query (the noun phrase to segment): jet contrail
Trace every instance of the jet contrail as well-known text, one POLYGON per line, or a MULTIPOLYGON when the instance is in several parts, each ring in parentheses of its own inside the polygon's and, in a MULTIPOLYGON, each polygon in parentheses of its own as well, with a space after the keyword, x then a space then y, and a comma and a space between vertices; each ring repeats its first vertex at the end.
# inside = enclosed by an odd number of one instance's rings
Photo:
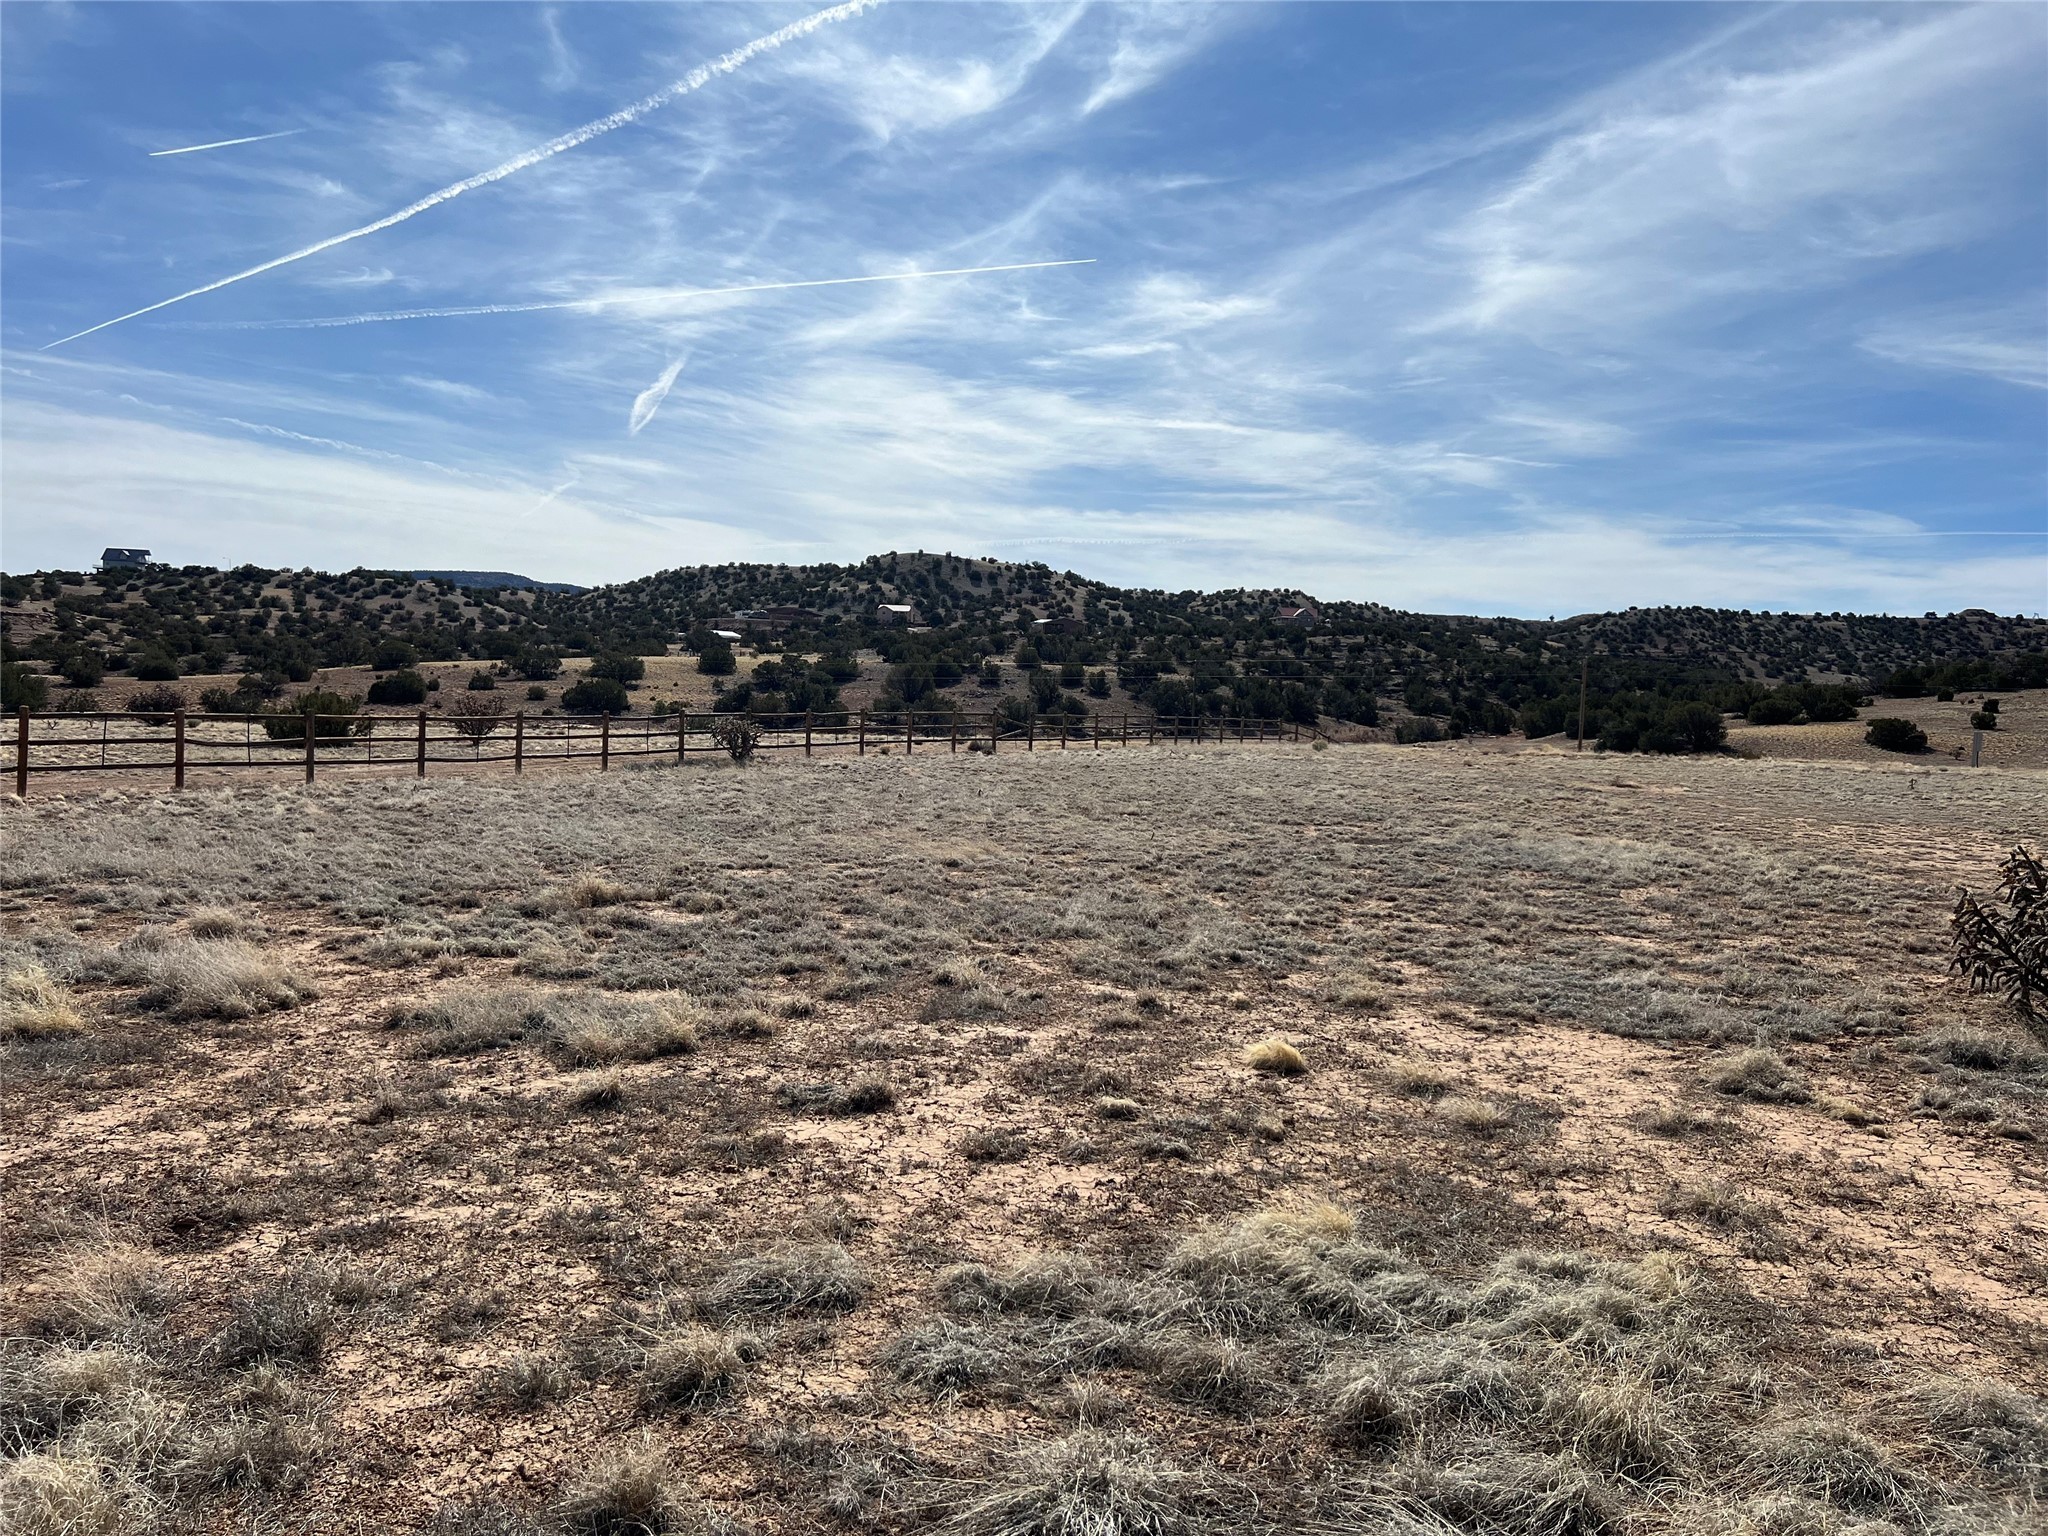
POLYGON ((686 352, 669 364, 658 378, 635 398, 630 412, 628 427, 629 436, 635 436, 655 415, 689 358, 686 352))
POLYGON ((547 492, 530 508, 516 519, 522 521, 530 518, 551 504, 563 493, 579 483, 580 474, 572 472, 569 478, 547 492))
POLYGON ((294 135, 305 131, 295 129, 260 135, 239 138, 150 152, 149 157, 166 157, 265 141, 294 135))
POLYGON ((881 2, 877 0, 847 0, 745 44, 627 107, 561 135, 498 166, 438 190, 377 221, 77 332, 45 345, 42 351, 63 345, 106 328, 275 269, 395 225, 454 197, 497 181, 611 131, 702 87, 715 77, 732 73, 756 56, 808 34, 829 23, 849 18, 881 2))
POLYGON ((714 296, 1027 270, 1095 263, 1095 257, 1019 263, 956 269, 936 269, 841 278, 759 283, 713 288, 656 289, 588 299, 371 312, 356 315, 270 320, 171 323, 193 329, 220 330, 258 330, 331 328, 397 321, 568 310, 591 310, 626 305, 656 305, 714 296))

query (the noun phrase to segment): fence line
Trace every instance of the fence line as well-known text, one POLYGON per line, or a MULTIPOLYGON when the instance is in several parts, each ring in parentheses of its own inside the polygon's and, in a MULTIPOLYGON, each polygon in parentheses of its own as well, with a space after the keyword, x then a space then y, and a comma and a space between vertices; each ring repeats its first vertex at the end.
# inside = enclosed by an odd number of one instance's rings
POLYGON ((11 766, 16 796, 27 798, 32 776, 55 773, 168 771, 174 789, 184 788, 189 770, 299 770, 310 784, 321 767, 411 765, 420 778, 434 765, 509 763, 516 774, 528 766, 593 759, 606 772, 615 758, 674 758, 729 753, 721 733, 741 721, 754 733, 753 751, 870 752, 1050 750, 1122 748, 1168 741, 1255 743, 1300 742, 1304 728, 1288 722, 1234 717, 1030 717, 1020 724, 997 712, 916 710, 785 713, 681 713, 657 716, 530 716, 525 713, 465 716, 282 713, 229 715, 197 712, 57 713, 17 711, 11 766), (134 758, 125 749, 167 747, 169 756, 134 758), (156 734, 113 735, 116 723, 156 734))

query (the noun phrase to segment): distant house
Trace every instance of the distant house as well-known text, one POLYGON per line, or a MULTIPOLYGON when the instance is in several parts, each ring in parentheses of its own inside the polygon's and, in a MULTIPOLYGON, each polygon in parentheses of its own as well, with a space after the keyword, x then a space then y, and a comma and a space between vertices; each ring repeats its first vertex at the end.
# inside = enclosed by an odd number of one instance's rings
POLYGON ((1319 613, 1311 606, 1283 607, 1278 611, 1278 620, 1281 624, 1304 628, 1314 628, 1319 621, 1319 613))
POLYGON ((1084 632, 1085 624, 1081 620, 1070 615, 1061 615, 1034 620, 1033 625, 1035 633, 1046 634, 1071 635, 1084 632))
POLYGON ((114 570, 141 569, 150 564, 150 551, 146 549, 110 547, 104 549, 98 566, 102 572, 114 570))
POLYGON ((907 626, 913 623, 915 611, 911 604, 878 604, 875 613, 875 620, 879 625, 890 626, 907 626))
POLYGON ((716 621, 719 625, 738 630, 779 632, 800 624, 814 624, 822 621, 823 615, 813 610, 797 606, 784 605, 758 609, 741 609, 716 621))
POLYGON ((745 637, 740 631, 729 629, 718 628, 710 632, 717 638, 729 642, 739 641, 745 637))

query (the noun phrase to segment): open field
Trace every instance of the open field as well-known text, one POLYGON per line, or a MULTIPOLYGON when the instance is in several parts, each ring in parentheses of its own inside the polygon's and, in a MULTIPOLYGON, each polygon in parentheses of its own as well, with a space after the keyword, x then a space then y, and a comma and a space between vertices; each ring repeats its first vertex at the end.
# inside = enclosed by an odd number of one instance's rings
POLYGON ((1985 734, 1981 762, 1988 767, 2048 769, 2048 692, 2023 690, 2007 694, 1966 693, 1952 700, 1877 698, 1856 721, 1786 726, 1754 726, 1731 721, 1727 743, 1731 749, 1764 757, 1860 763, 1898 763, 1900 754, 1886 752, 1863 741, 1869 719, 1881 716, 1906 718, 1922 728, 1929 738, 1927 762, 1966 762, 1971 739, 1970 717, 1987 695, 2000 699, 1999 727, 1985 734))
POLYGON ((910 1531, 1009 1536, 1306 1530, 1349 1536, 2037 1531, 2048 1496, 2048 1054, 2005 1007, 1945 979, 1944 918, 1958 882, 1983 890, 2007 847, 2042 834, 2048 775, 2027 771, 1428 749, 1153 749, 707 765, 513 781, 462 777, 51 798, 6 811, 5 1365, 0 1367, 0 1520, 21 1531, 910 1531))

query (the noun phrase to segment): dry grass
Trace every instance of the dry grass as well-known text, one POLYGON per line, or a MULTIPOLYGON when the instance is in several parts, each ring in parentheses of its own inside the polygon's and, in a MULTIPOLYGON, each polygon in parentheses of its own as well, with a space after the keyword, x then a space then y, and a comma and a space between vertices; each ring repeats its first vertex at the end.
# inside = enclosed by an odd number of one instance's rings
POLYGON ((85 1028, 84 1021, 67 989, 51 978, 42 965, 29 959, 10 963, 0 975, 0 1038, 36 1040, 80 1034, 85 1028))
POLYGON ((2018 1534, 2048 1496, 2037 1330, 2048 1277, 2024 1219, 2048 1083, 2015 1021, 1942 981, 1941 921, 1954 884, 1979 885, 2038 789, 1999 775, 1340 749, 974 754, 497 782, 360 783, 15 808, 0 963, 41 976, 90 1028, 5 1035, 9 1180, 0 1194, 0 1500, 21 1529, 430 1529, 475 1536, 653 1529, 1274 1532, 1359 1536, 2018 1534), (291 994, 197 982, 134 1006, 177 946, 241 946, 281 972, 291 994), (1245 1042, 1275 1038, 1310 1061, 1309 1074, 1248 1070, 1245 1042))
POLYGON ((1244 1057, 1247 1065, 1257 1071, 1286 1076, 1301 1075, 1307 1071, 1307 1064, 1299 1049, 1284 1039, 1274 1035, 1247 1048, 1244 1057))
POLYGON ((243 940, 170 937, 137 949, 127 973, 143 986, 139 1005, 175 1019, 238 1019, 275 1009, 288 1008, 318 995, 311 982, 243 940))

